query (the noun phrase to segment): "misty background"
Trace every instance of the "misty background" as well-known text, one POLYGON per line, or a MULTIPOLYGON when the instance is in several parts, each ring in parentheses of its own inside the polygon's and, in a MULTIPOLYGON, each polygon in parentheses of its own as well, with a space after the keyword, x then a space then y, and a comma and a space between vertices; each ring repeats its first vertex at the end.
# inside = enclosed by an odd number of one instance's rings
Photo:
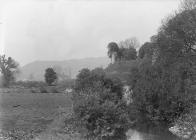
POLYGON ((168 0, 164 1, 158 0, 127 0, 123 1, 117 0, 112 1, 108 0, 95 1, 85 0, 78 1, 56 0, 0 0, 0 45, 0 53, 12 57, 22 65, 24 65, 37 60, 57 60, 77 59, 89 57, 106 57, 107 53, 107 44, 112 41, 118 42, 127 38, 135 36, 139 40, 141 44, 149 40, 150 36, 156 33, 160 25, 163 18, 177 9, 180 2, 179 0, 168 0))

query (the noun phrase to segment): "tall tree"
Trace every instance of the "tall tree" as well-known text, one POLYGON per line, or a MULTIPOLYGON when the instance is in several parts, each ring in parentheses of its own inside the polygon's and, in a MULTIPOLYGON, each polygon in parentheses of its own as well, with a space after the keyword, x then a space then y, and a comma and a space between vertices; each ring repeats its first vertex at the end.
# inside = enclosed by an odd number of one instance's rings
POLYGON ((112 64, 114 60, 114 63, 116 61, 118 57, 119 49, 118 44, 114 42, 110 42, 107 47, 108 49, 108 57, 111 58, 111 59, 112 64))
POLYGON ((9 83, 15 79, 15 75, 18 71, 18 67, 19 65, 15 60, 10 57, 6 58, 6 56, 4 55, 0 55, 0 72, 2 73, 3 85, 5 87, 7 87, 11 84, 9 83))
POLYGON ((132 38, 130 38, 123 41, 119 42, 119 49, 118 58, 121 60, 135 60, 137 57, 137 53, 136 48, 140 47, 139 46, 139 41, 134 37, 132 38))
POLYGON ((57 79, 57 75, 55 71, 54 72, 53 68, 48 68, 45 70, 45 74, 44 77, 45 75, 45 80, 48 85, 52 85, 57 79))
MULTIPOLYGON (((138 112, 142 114, 139 114, 144 117, 144 120, 148 120, 151 122, 156 122, 166 123, 168 126, 172 123, 182 115, 190 111, 195 95, 190 92, 192 82, 191 81, 192 76, 193 68, 196 64, 196 48, 194 47, 196 43, 196 9, 189 10, 185 10, 178 13, 167 19, 167 21, 163 24, 158 33, 155 37, 151 43, 156 43, 158 52, 158 57, 154 65, 140 65, 138 69, 133 70, 134 74, 131 82, 133 89, 133 99, 138 112)), ((139 56, 145 56, 142 52, 139 56)))
POLYGON ((194 10, 187 10, 180 13, 177 13, 175 16, 170 18, 166 23, 162 25, 158 34, 157 45, 158 43, 160 53, 159 57, 162 63, 166 64, 167 65, 172 65, 177 62, 182 62, 191 63, 189 64, 195 63, 195 56, 196 48, 195 50, 196 38, 196 9, 192 9, 194 10))

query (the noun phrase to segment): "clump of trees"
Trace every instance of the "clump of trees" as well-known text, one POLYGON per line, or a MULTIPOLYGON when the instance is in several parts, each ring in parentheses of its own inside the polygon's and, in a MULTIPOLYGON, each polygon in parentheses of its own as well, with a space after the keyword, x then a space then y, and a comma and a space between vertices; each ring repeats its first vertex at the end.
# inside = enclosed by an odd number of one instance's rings
POLYGON ((191 90, 191 84, 193 84, 193 77, 195 69, 196 63, 196 47, 195 49, 196 41, 196 9, 192 9, 179 12, 167 19, 160 28, 158 33, 155 37, 151 42, 146 43, 140 48, 139 53, 139 57, 143 59, 142 64, 132 70, 130 79, 130 85, 133 91, 133 104, 135 108, 138 115, 143 117, 137 118, 138 121, 148 121, 155 125, 166 124, 167 127, 182 115, 189 112, 192 108, 194 96, 191 90), (151 61, 143 61, 148 59, 149 59, 149 57, 151 61), (156 60, 152 63, 153 58, 156 60))
POLYGON ((115 139, 121 139, 125 138, 125 133, 129 127, 129 122, 128 113, 126 109, 126 105, 122 99, 122 83, 118 79, 114 79, 108 78, 105 74, 104 70, 100 68, 97 68, 91 71, 88 69, 82 69, 77 76, 75 87, 75 92, 73 97, 74 105, 74 111, 77 118, 79 120, 82 122, 82 126, 86 129, 86 136, 90 138, 106 140, 115 139))
POLYGON ((6 56, 4 55, 0 55, 0 71, 2 75, 2 86, 4 87, 8 87, 12 81, 13 82, 15 79, 15 74, 19 72, 19 68, 18 70, 19 65, 14 59, 10 57, 6 58, 6 56))
POLYGON ((57 77, 58 79, 56 72, 52 69, 54 68, 47 68, 45 71, 45 76, 44 74, 45 80, 45 81, 50 87, 55 81, 56 83, 57 77))
POLYGON ((119 44, 118 44, 115 42, 110 42, 107 47, 108 49, 108 57, 111 58, 111 62, 114 63, 114 62, 134 60, 137 58, 137 53, 136 48, 140 47, 139 46, 139 41, 135 38, 129 38, 131 39, 127 39, 123 41, 119 42, 119 44))

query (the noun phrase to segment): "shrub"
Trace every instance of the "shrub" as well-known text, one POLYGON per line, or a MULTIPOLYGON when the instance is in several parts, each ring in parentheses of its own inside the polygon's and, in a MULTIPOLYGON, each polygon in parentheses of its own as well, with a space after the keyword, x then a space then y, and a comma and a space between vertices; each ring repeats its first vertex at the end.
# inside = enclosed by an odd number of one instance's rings
POLYGON ((111 94, 115 95, 116 97, 117 95, 120 100, 122 97, 123 85, 121 81, 117 78, 113 77, 114 78, 106 76, 106 74, 103 69, 99 68, 97 68, 91 71, 87 69, 82 69, 78 75, 75 83, 75 87, 74 88, 76 92, 85 91, 87 90, 88 93, 89 89, 91 92, 96 92, 100 91, 100 92, 106 89, 110 90, 111 94))
POLYGON ((76 82, 75 89, 75 93, 73 93, 74 112, 76 117, 80 121, 82 125, 86 130, 86 137, 105 140, 121 139, 125 138, 125 133, 129 127, 129 122, 126 104, 122 99, 122 85, 121 81, 115 78, 112 79, 107 77, 102 69, 98 68, 91 71, 87 69, 82 70, 77 77, 76 82))
POLYGON ((53 87, 52 87, 50 92, 53 93, 60 93, 57 88, 53 87))
POLYGON ((38 91, 37 90, 33 88, 33 89, 30 90, 32 94, 33 93, 38 93, 38 91))
POLYGON ((126 110, 125 103, 121 102, 120 100, 117 104, 112 100, 107 99, 103 98, 103 94, 104 95, 106 96, 110 94, 107 90, 103 93, 90 93, 92 92, 85 93, 75 94, 74 103, 74 110, 75 114, 77 117, 82 123, 83 127, 87 130, 86 137, 105 140, 121 139, 125 138, 125 132, 128 130, 129 126, 128 114, 126 110))
POLYGON ((39 90, 40 88, 40 93, 48 93, 47 89, 44 87, 40 87, 39 90))

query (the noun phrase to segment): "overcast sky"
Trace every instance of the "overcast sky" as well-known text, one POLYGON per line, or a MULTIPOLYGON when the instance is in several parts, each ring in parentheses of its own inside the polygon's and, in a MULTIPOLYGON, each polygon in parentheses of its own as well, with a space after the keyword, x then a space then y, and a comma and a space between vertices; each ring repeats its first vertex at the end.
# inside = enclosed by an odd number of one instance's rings
POLYGON ((177 9, 179 5, 179 0, 113 0, 115 1, 107 0, 74 0, 70 1, 66 0, 0 0, 0 25, 0 52, 12 57, 22 65, 23 65, 36 60, 61 60, 77 58, 107 56, 106 49, 108 43, 112 41, 118 42, 127 38, 134 37, 138 38, 141 44, 149 40, 150 36, 156 34, 158 27, 160 27, 162 19, 177 9))

